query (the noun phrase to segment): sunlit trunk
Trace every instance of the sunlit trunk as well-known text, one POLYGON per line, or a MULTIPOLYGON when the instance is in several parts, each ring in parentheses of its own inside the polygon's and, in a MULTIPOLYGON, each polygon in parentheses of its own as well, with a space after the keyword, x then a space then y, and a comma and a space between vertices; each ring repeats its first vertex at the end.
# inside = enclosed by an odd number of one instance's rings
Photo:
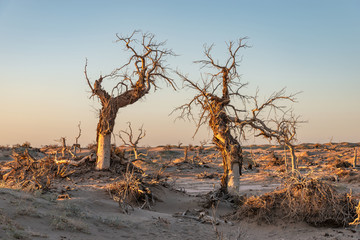
POLYGON ((134 154, 134 158, 135 160, 138 159, 138 154, 137 149, 135 146, 133 149, 134 154))
POLYGON ((297 168, 297 159, 295 154, 295 150, 294 146, 290 145, 287 145, 289 149, 291 154, 291 158, 292 172, 296 172, 295 171, 297 168))
POLYGON ((229 132, 223 136, 217 135, 214 141, 221 153, 223 158, 223 163, 224 173, 221 180, 221 187, 223 191, 227 192, 232 195, 237 195, 239 192, 240 183, 240 179, 242 164, 242 153, 241 148, 238 142, 231 136, 229 132))
POLYGON ((104 135, 100 133, 98 135, 98 144, 97 153, 96 170, 104 170, 109 169, 110 165, 111 142, 111 134, 104 135))
POLYGON ((239 163, 234 163, 229 169, 228 178, 228 182, 227 189, 229 194, 233 195, 237 195, 239 194, 240 180, 240 168, 239 163))

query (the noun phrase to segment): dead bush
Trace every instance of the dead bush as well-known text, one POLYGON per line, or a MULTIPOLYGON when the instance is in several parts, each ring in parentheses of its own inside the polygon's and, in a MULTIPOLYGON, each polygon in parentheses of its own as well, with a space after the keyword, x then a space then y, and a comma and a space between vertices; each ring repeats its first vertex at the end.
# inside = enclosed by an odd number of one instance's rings
POLYGON ((236 212, 231 218, 239 220, 248 217, 256 218, 260 222, 273 223, 280 219, 296 221, 302 221, 315 226, 329 226, 336 227, 345 226, 356 219, 356 211, 357 201, 352 198, 351 194, 342 194, 337 192, 332 185, 313 178, 301 177, 287 178, 282 188, 260 196, 252 196, 246 199, 236 212))
POLYGON ((273 150, 269 155, 269 161, 267 166, 269 167, 274 166, 280 166, 285 164, 285 160, 281 157, 277 156, 273 150))
POLYGON ((336 169, 332 172, 340 178, 345 178, 356 175, 357 174, 350 169, 345 169, 339 168, 337 169, 336 169))
POLYGON ((129 168, 124 174, 122 179, 118 181, 108 185, 107 189, 114 200, 119 202, 120 207, 127 212, 124 205, 130 205, 131 207, 134 205, 140 206, 142 208, 150 208, 151 204, 155 201, 153 195, 151 191, 142 180, 142 178, 138 176, 134 171, 130 171, 129 172, 129 168))
POLYGON ((14 152, 12 156, 15 159, 7 164, 7 172, 3 172, 3 180, 10 185, 20 185, 24 189, 31 191, 40 189, 41 190, 47 190, 50 188, 52 180, 57 177, 63 178, 73 173, 73 171, 69 171, 66 165, 63 164, 57 165, 51 157, 47 156, 41 159, 36 159, 31 156, 27 149, 23 152, 19 153, 14 152))
POLYGON ((116 147, 111 149, 112 153, 113 154, 114 154, 119 157, 119 158, 124 160, 126 159, 125 154, 126 153, 125 149, 123 149, 119 147, 116 147))
POLYGON ((352 167, 352 164, 348 162, 343 160, 337 159, 334 163, 333 165, 337 168, 343 168, 341 169, 348 168, 352 167))

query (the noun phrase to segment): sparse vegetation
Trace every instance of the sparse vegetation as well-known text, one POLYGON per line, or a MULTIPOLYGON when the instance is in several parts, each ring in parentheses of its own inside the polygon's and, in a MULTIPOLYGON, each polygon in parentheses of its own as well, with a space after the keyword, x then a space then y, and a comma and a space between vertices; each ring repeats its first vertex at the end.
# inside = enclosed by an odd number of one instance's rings
POLYGON ((134 171, 130 171, 129 172, 129 168, 124 174, 122 179, 113 183, 108 185, 107 189, 115 201, 119 202, 119 206, 126 212, 128 212, 127 208, 128 206, 133 207, 133 205, 139 206, 142 208, 149 208, 154 203, 154 199, 151 190, 143 183, 142 179, 135 174, 134 171))
POLYGON ((51 225, 52 225, 54 229, 59 230, 63 230, 78 231, 86 233, 88 233, 88 226, 83 222, 78 219, 70 218, 70 217, 54 215, 52 219, 51 225))
POLYGON ((256 218, 259 223, 273 223, 280 220, 303 221, 315 226, 334 226, 338 227, 347 226, 356 219, 356 211, 357 201, 352 197, 351 193, 340 193, 331 185, 318 179, 299 176, 287 178, 283 184, 283 188, 265 194, 260 196, 252 196, 245 199, 232 219, 243 219, 247 217, 256 218))
MULTIPOLYGON (((174 231, 174 225, 184 227, 181 222, 174 224, 174 219, 169 216, 163 224, 163 217, 158 218, 159 206, 176 204, 176 209, 181 206, 181 198, 190 198, 185 193, 194 188, 202 189, 208 181, 207 189, 217 191, 209 193, 199 209, 191 207, 175 217, 182 218, 185 224, 194 220, 200 224, 209 223, 208 233, 214 232, 210 226, 218 232, 211 237, 219 239, 251 239, 252 230, 238 228, 251 219, 261 223, 268 223, 276 226, 278 222, 306 222, 314 226, 341 227, 345 226, 356 231, 355 227, 359 222, 359 193, 356 184, 360 181, 358 169, 351 164, 354 151, 345 144, 333 143, 332 147, 338 150, 329 152, 324 145, 298 148, 296 153, 299 160, 299 168, 296 177, 285 172, 284 157, 284 150, 282 146, 254 146, 244 148, 244 157, 254 159, 258 167, 244 171, 244 178, 241 192, 248 195, 230 196, 219 190, 215 184, 221 176, 221 167, 218 153, 206 148, 199 155, 199 147, 193 147, 193 151, 188 151, 187 162, 183 158, 183 148, 172 147, 169 151, 162 148, 147 148, 152 157, 151 164, 142 161, 126 166, 115 161, 109 171, 94 171, 94 162, 73 166, 69 162, 62 164, 41 165, 39 160, 44 160, 43 153, 36 150, 21 147, 14 149, 18 156, 15 160, 2 163, 2 173, 6 174, 17 168, 12 174, 19 179, 24 175, 29 180, 37 179, 32 174, 46 178, 36 172, 37 167, 50 168, 51 183, 48 188, 34 187, 31 192, 23 193, 23 181, 1 181, 2 188, 0 202, 8 201, 10 213, 4 215, 0 236, 5 236, 9 239, 26 239, 52 237, 42 233, 38 233, 23 223, 19 224, 19 219, 30 219, 35 222, 47 221, 48 231, 85 236, 99 229, 123 232, 139 224, 131 222, 121 214, 130 214, 130 218, 144 217, 139 211, 150 208, 155 215, 153 228, 163 227, 167 231, 174 231), (236 214, 230 220, 220 216, 212 219, 206 209, 218 204, 229 211, 235 206, 239 207, 236 214), (82 200, 83 188, 91 185, 92 190, 97 189, 102 192, 90 200, 82 200), (72 173, 64 178, 57 174, 57 166, 62 166, 72 173), (167 199, 167 195, 173 195, 172 189, 178 189, 180 205, 177 201, 167 199), (104 201, 111 201, 104 206, 109 209, 102 213, 92 207, 103 206, 104 201), (105 187, 117 204, 103 194, 105 187), (271 185, 283 182, 275 191, 271 185), (356 187, 352 194, 349 191, 349 184, 356 187), (182 184, 182 176, 192 181, 182 184), (173 178, 175 174, 180 177, 179 183, 173 178), (106 199, 96 200, 103 195, 106 199), (13 189, 7 189, 11 183, 13 189)), ((126 148, 113 146, 113 153, 120 158, 126 148)), ((203 198, 204 193, 196 195, 196 198, 203 198)), ((51 152, 52 148, 47 148, 46 152, 51 152)), ((85 157, 89 153, 82 153, 85 157)))

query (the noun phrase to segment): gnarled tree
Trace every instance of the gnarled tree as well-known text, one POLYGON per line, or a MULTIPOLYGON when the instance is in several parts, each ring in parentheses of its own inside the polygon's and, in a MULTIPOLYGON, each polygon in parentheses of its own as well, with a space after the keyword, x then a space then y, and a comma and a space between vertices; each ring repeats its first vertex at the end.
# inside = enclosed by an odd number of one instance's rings
POLYGON ((266 128, 266 121, 258 122, 259 118, 253 119, 254 115, 259 116, 257 111, 262 112, 267 108, 271 106, 276 108, 276 102, 282 99, 292 100, 292 95, 288 96, 282 91, 277 95, 271 97, 262 109, 254 109, 250 112, 247 106, 253 97, 246 95, 242 93, 243 89, 247 84, 240 81, 240 77, 237 71, 239 64, 239 50, 247 47, 245 42, 246 38, 242 38, 235 42, 230 41, 227 45, 227 58, 221 63, 212 56, 212 51, 213 45, 204 47, 205 60, 195 61, 200 64, 202 68, 209 68, 201 82, 195 82, 183 74, 177 73, 183 80, 185 86, 196 91, 197 93, 190 102, 175 109, 181 111, 180 118, 184 118, 193 119, 196 123, 195 135, 200 127, 207 123, 213 132, 213 142, 222 154, 224 173, 221 180, 221 190, 227 193, 233 194, 237 194, 239 190, 241 170, 243 161, 243 157, 242 148, 235 133, 240 133, 240 135, 245 133, 245 126, 255 126, 261 129, 266 128), (193 113, 198 106, 200 110, 197 118, 193 113))
POLYGON ((248 46, 243 43, 244 39, 240 39, 237 43, 231 42, 228 45, 228 59, 222 64, 215 60, 211 54, 213 45, 204 49, 206 60, 195 61, 201 64, 203 68, 207 67, 214 72, 207 73, 207 78, 203 80, 201 84, 191 80, 185 75, 178 73, 183 80, 186 87, 196 90, 198 94, 188 103, 183 105, 176 109, 181 111, 181 118, 187 117, 196 121, 197 126, 194 136, 200 127, 208 123, 213 133, 213 142, 222 154, 224 173, 221 180, 221 189, 225 192, 229 192, 235 194, 239 189, 241 171, 243 159, 242 149, 237 139, 233 136, 231 131, 233 126, 233 122, 229 116, 229 111, 232 110, 236 112, 241 110, 236 109, 231 103, 232 97, 238 97, 243 100, 244 96, 239 93, 239 90, 245 85, 239 82, 241 81, 237 72, 238 62, 237 58, 239 50, 248 46), (193 108, 200 105, 201 111, 197 120, 193 114, 193 108))
POLYGON ((122 37, 117 35, 117 42, 125 45, 125 51, 130 53, 129 60, 122 66, 114 70, 110 74, 103 76, 101 75, 92 85, 87 73, 87 60, 85 66, 85 76, 92 93, 91 97, 97 96, 100 101, 102 107, 99 116, 99 121, 97 127, 97 156, 96 169, 101 170, 110 168, 111 134, 114 128, 116 115, 119 109, 135 103, 149 92, 152 87, 156 90, 158 89, 157 82, 163 80, 175 89, 174 81, 169 75, 167 71, 168 69, 165 63, 165 57, 175 55, 172 51, 164 47, 165 42, 155 42, 153 34, 135 31, 128 37, 122 37), (106 91, 102 85, 105 79, 117 80, 117 84, 112 88, 111 92, 106 91))

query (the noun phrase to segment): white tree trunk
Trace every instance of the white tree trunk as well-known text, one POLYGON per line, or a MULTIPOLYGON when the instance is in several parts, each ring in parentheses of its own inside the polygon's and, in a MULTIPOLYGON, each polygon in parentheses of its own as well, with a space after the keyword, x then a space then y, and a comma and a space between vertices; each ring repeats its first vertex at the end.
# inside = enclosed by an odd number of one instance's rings
POLYGON ((96 164, 96 170, 102 170, 109 169, 110 165, 111 144, 111 134, 105 135, 104 135, 100 133, 98 137, 97 159, 96 164))
POLYGON ((240 179, 239 164, 237 163, 233 163, 231 168, 229 169, 228 178, 228 192, 232 195, 239 195, 240 179))
POLYGON ((295 150, 294 147, 290 146, 289 147, 291 153, 291 157, 292 171, 294 173, 298 166, 297 165, 297 159, 295 154, 295 150))

